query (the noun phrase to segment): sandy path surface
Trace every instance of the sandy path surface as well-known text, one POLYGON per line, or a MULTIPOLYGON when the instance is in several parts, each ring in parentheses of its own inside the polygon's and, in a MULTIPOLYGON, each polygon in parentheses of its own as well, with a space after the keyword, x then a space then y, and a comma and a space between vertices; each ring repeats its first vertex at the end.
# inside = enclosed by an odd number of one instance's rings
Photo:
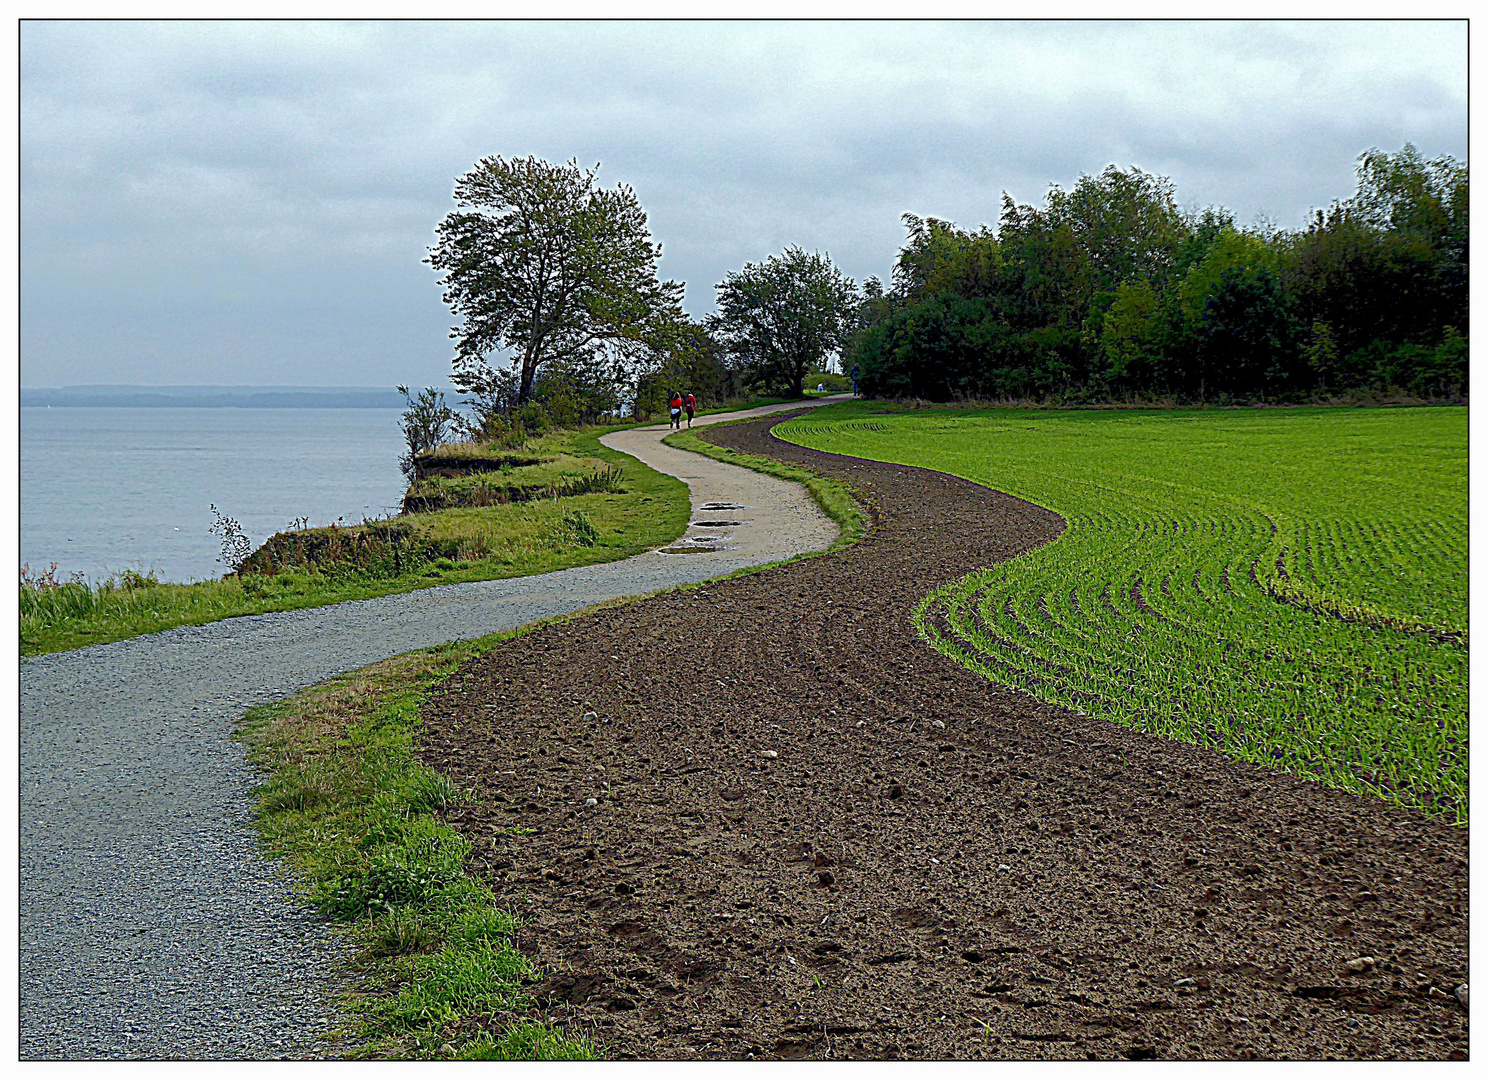
MULTIPOLYGON (((249 1058, 317 1056, 328 1051, 322 1036, 336 1024, 332 971, 343 952, 327 926, 296 901, 278 866, 260 857, 248 819, 254 776, 231 734, 246 709, 399 652, 506 629, 620 596, 647 593, 828 546, 838 532, 799 486, 659 446, 664 428, 605 440, 690 483, 695 519, 740 521, 739 526, 690 526, 688 535, 720 538, 682 544, 683 554, 648 553, 625 560, 530 577, 450 586, 309 610, 239 618, 23 661, 20 670, 19 1049, 22 1058, 249 1058), (745 507, 716 514, 703 508, 712 501, 745 507)), ((797 403, 752 411, 761 414, 802 409, 797 403)))
MULTIPOLYGON (((662 552, 669 557, 684 554, 694 558, 709 552, 729 553, 729 562, 745 558, 745 565, 757 565, 828 547, 838 534, 837 525, 824 515, 803 487, 662 444, 670 428, 640 428, 615 432, 600 439, 606 446, 630 454, 658 471, 682 478, 690 488, 693 514, 685 536, 662 552)), ((694 429, 742 417, 797 410, 799 405, 780 405, 742 412, 695 418, 694 429)), ((846 393, 816 403, 852 399, 846 393)))

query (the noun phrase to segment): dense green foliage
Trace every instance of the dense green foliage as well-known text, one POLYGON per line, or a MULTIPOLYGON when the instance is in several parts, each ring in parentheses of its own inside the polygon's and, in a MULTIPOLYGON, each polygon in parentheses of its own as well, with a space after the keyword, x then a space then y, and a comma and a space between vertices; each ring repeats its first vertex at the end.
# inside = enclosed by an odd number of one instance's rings
POLYGON ((722 345, 701 325, 689 323, 677 327, 669 347, 656 366, 638 380, 633 406, 637 419, 658 415, 665 417, 671 393, 694 394, 701 405, 715 407, 730 403, 744 404, 751 396, 751 388, 759 381, 747 377, 745 370, 726 353, 722 345))
MULTIPOLYGON (((624 558, 660 547, 684 533, 689 515, 687 486, 597 442, 609 427, 555 432, 517 444, 526 457, 491 450, 492 459, 535 461, 479 476, 431 479, 414 484, 421 498, 436 498, 449 508, 351 527, 294 530, 274 536, 246 559, 243 574, 193 584, 164 584, 132 574, 93 586, 32 575, 20 590, 20 640, 22 656, 99 644, 183 625, 195 625, 241 615, 307 608, 458 582, 515 577, 624 558), (485 494, 513 489, 541 496, 519 501, 483 500, 470 489, 485 483, 485 494)), ((459 445, 462 455, 483 452, 459 445)))
POLYGON ((518 921, 463 866, 471 844, 439 819, 439 811, 463 796, 413 757, 421 702, 459 666, 491 646, 499 637, 405 654, 302 691, 289 700, 251 710, 241 729, 253 761, 268 774, 257 794, 257 827, 268 849, 291 860, 313 905, 348 928, 358 951, 354 961, 360 987, 349 1003, 364 1042, 355 1053, 375 1057, 565 1059, 594 1057, 592 1044, 525 1016, 535 1003, 527 988, 538 973, 511 941, 518 921))
POLYGON ((595 169, 581 169, 575 160, 556 165, 534 157, 508 159, 492 155, 455 181, 457 208, 442 219, 428 262, 441 276, 445 301, 462 322, 451 334, 457 347, 453 378, 460 390, 481 395, 490 391, 497 372, 488 362, 493 352, 512 352, 518 405, 531 400, 535 381, 542 369, 587 368, 602 362, 621 366, 637 352, 644 354, 657 335, 681 318, 682 285, 657 278, 661 247, 651 241, 646 215, 631 187, 600 188, 595 169))
POLYGON ((1051 702, 1168 737, 1210 746, 1236 757, 1466 821, 1468 764, 1467 537, 1467 414, 1460 408, 1145 412, 896 412, 857 402, 825 409, 775 428, 787 440, 827 451, 934 468, 1057 510, 1069 524, 1064 536, 1035 552, 947 584, 928 598, 917 615, 918 626, 938 648, 990 677, 1051 702))
POLYGON ((1190 401, 1309 400, 1351 392, 1402 392, 1424 398, 1453 398, 1467 394, 1468 167, 1448 157, 1427 161, 1408 143, 1398 154, 1370 151, 1360 158, 1356 195, 1321 212, 1301 231, 1237 227, 1228 211, 1181 212, 1170 182, 1134 168, 1081 177, 1070 192, 1053 186, 1042 207, 1017 204, 1005 194, 998 229, 960 230, 947 221, 904 215, 909 234, 887 291, 873 278, 865 284, 857 332, 844 357, 845 368, 859 363, 864 393, 879 397, 1094 400, 1169 397, 1190 401))
POLYGON ((808 253, 797 247, 788 247, 780 256, 772 255, 729 274, 717 287, 717 311, 705 320, 706 329, 742 367, 751 385, 762 393, 798 397, 803 394, 805 372, 821 367, 846 341, 858 292, 854 283, 840 272, 825 253, 808 253))

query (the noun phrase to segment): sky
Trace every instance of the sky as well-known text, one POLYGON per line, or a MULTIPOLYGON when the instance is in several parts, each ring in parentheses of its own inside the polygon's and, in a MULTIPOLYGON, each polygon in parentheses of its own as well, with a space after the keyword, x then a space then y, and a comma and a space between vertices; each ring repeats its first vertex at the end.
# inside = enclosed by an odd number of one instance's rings
POLYGON ((1466 22, 580 23, 24 22, 20 45, 21 383, 28 387, 102 383, 359 386, 447 384, 453 350, 437 277, 423 261, 459 176, 488 154, 600 163, 601 182, 633 186, 663 249, 662 276, 686 282, 686 309, 704 315, 724 274, 794 244, 827 252, 850 277, 888 276, 903 236, 903 212, 995 226, 1003 191, 1026 203, 1113 163, 1170 176, 1182 206, 1226 205, 1243 221, 1301 227, 1310 209, 1352 194, 1357 155, 1412 142, 1426 154, 1468 159, 1466 22))

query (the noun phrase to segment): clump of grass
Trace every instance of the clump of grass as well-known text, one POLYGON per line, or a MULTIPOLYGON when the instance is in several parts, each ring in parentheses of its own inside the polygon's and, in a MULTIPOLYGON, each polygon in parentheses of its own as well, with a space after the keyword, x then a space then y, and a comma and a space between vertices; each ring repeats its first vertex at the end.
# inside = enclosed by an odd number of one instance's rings
POLYGON ((611 465, 593 472, 574 477, 555 485, 552 492, 554 498, 572 497, 585 494, 609 492, 619 493, 623 492, 624 470, 618 466, 611 465))
POLYGON ((58 577, 58 564, 53 562, 46 568, 34 572, 29 563, 22 566, 20 573, 20 595, 19 608, 23 631, 28 627, 42 628, 73 620, 86 618, 106 608, 135 606, 143 591, 157 587, 161 584, 153 571, 126 569, 95 585, 90 584, 80 572, 63 580, 58 577))
POLYGON ((587 1037, 580 1035, 555 1038, 551 1029, 543 1024, 518 1024, 509 1029, 498 1038, 485 1035, 470 1041, 457 1055, 458 1060, 589 1060, 598 1056, 596 1049, 587 1037))
POLYGON ((426 563, 456 554, 456 545, 432 540, 419 529, 399 522, 367 520, 359 526, 344 528, 334 524, 323 528, 293 530, 277 533, 236 565, 238 576, 271 576, 290 570, 318 573, 331 578, 357 577, 375 580, 392 579, 420 571, 426 563))
POLYGON ((547 499, 569 498, 596 493, 624 493, 625 470, 617 465, 608 465, 591 471, 575 474, 566 472, 552 479, 539 479, 541 470, 530 467, 520 470, 526 476, 516 477, 508 470, 499 474, 483 473, 456 477, 430 476, 411 484, 402 500, 405 514, 436 512, 447 509, 498 506, 547 499))
POLYGON ((592 547, 599 543, 601 535, 584 512, 580 510, 574 510, 564 515, 559 531, 561 540, 583 547, 592 547))
POLYGON ((396 907, 375 919, 366 939, 367 956, 373 960, 422 953, 441 943, 445 935, 439 926, 430 924, 417 912, 405 907, 396 907))
POLYGON ((455 668, 501 639, 497 637, 406 654, 303 691, 287 701, 253 709, 239 732, 266 778, 258 790, 256 825, 267 849, 289 859, 301 877, 307 899, 346 928, 357 948, 356 965, 360 989, 347 1000, 364 1044, 354 1052, 366 1057, 589 1058, 596 1055, 592 1044, 530 1015, 535 1004, 528 989, 539 973, 511 941, 519 920, 501 907, 491 890, 463 869, 470 845, 437 816, 461 797, 445 779, 419 763, 413 753, 420 704, 455 668))

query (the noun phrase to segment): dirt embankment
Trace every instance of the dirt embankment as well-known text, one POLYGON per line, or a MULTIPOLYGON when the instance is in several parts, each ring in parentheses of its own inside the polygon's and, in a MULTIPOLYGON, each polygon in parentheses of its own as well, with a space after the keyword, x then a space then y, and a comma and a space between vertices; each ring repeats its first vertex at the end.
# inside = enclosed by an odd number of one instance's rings
POLYGON ((557 975, 538 990, 554 1019, 591 1029, 610 1054, 646 1057, 1453 1057, 1467 1052, 1467 1015, 1450 993, 1467 971, 1467 834, 1441 823, 1051 707, 985 681, 935 653, 911 631, 910 610, 932 586, 1056 537, 1062 523, 1043 509, 940 474, 818 454, 768 438, 770 420, 710 432, 713 441, 807 465, 851 483, 871 509, 872 531, 857 547, 695 590, 610 609, 506 643, 457 675, 427 708, 422 758, 478 797, 450 818, 475 843, 474 865, 527 920, 520 944, 557 975))

